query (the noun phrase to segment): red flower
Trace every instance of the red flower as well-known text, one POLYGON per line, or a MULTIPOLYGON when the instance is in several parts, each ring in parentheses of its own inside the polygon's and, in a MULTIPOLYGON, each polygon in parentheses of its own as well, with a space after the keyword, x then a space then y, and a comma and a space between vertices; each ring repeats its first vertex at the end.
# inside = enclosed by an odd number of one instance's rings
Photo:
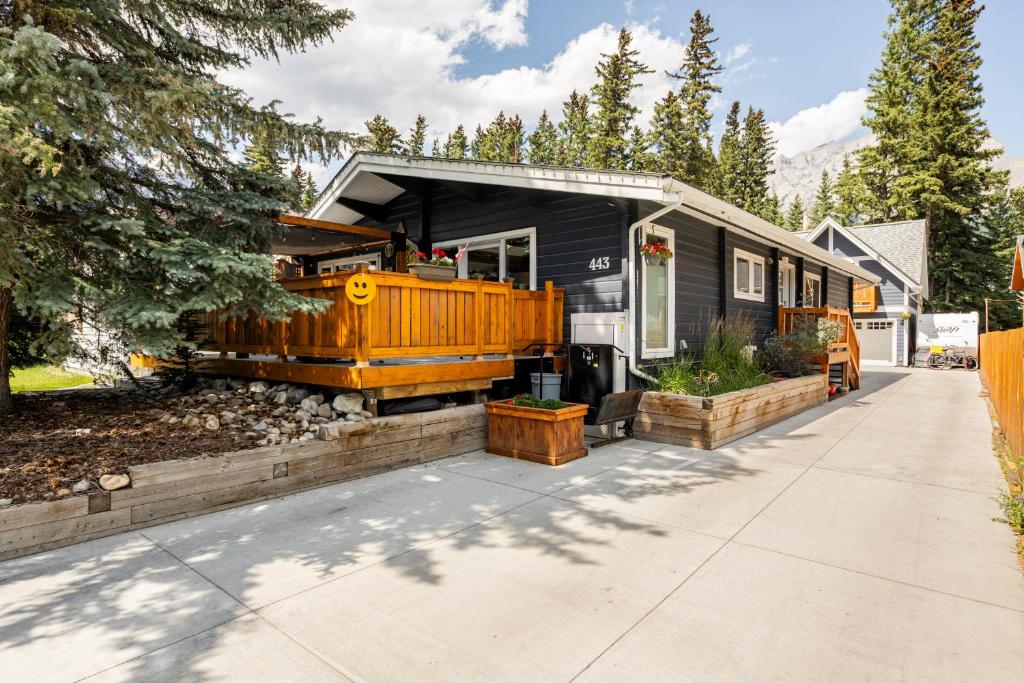
POLYGON ((436 248, 431 251, 433 256, 438 257, 447 257, 447 256, 446 252, 442 249, 436 248))

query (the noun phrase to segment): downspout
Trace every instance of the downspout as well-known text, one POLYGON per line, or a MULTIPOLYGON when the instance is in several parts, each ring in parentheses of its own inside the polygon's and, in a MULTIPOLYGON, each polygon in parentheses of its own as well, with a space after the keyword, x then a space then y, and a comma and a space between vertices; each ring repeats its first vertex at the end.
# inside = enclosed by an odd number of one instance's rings
MULTIPOLYGON (((628 325, 631 335, 636 334, 636 317, 635 313, 636 291, 636 280, 635 269, 636 259, 635 254, 636 250, 635 237, 636 232, 643 224, 652 222, 656 219, 681 207, 683 203, 681 199, 675 203, 665 206, 651 214, 639 219, 630 225, 627 234, 627 239, 629 243, 628 264, 629 296, 628 319, 628 325)), ((637 365, 637 340, 631 340, 631 348, 628 357, 628 368, 633 375, 650 382, 655 382, 656 378, 643 372, 637 365)), ((674 281, 670 286, 675 286, 674 281)))

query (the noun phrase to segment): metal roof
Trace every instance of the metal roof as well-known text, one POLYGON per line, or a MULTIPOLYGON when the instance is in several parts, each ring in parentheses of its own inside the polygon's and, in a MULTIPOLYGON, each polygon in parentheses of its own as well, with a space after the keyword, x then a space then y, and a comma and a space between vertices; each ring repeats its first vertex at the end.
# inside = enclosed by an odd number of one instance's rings
POLYGON ((389 175, 472 183, 652 201, 664 205, 681 204, 680 211, 699 216, 705 220, 807 257, 830 268, 866 282, 878 282, 878 277, 854 264, 819 247, 782 228, 664 174, 480 161, 464 159, 450 159, 356 152, 342 167, 321 194, 308 216, 313 218, 349 223, 363 218, 361 213, 337 202, 346 198, 383 205, 403 194, 403 189, 381 177, 389 175))

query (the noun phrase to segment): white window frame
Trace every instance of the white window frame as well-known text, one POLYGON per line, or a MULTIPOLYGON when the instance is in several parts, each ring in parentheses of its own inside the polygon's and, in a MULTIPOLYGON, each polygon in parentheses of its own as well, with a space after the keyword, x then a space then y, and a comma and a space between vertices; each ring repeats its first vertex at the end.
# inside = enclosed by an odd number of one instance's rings
POLYGON ((734 281, 734 298, 753 301, 764 302, 765 298, 767 271, 765 257, 754 254, 734 247, 733 277, 734 281), (741 258, 750 264, 749 278, 750 292, 739 289, 738 276, 738 262, 741 258), (761 293, 754 292, 754 263, 761 264, 761 293))
POLYGON ((641 359, 671 358, 675 356, 676 335, 675 312, 675 248, 674 229, 654 224, 645 224, 637 231, 641 247, 648 234, 653 234, 663 239, 665 244, 673 251, 673 256, 666 260, 668 290, 666 347, 651 347, 647 341, 647 329, 645 317, 647 309, 647 294, 645 278, 646 274, 646 267, 644 255, 637 250, 640 260, 640 275, 639 279, 640 291, 641 359))
MULTIPOLYGON (((487 234, 453 240, 448 240, 432 243, 431 249, 456 247, 460 249, 468 244, 470 248, 487 246, 497 244, 499 248, 499 279, 503 281, 506 276, 506 240, 527 236, 530 240, 529 289, 535 292, 537 288, 537 251, 536 226, 522 229, 487 234)), ((461 278, 468 278, 467 259, 462 259, 458 265, 457 275, 461 278)))
POLYGON ((796 269, 795 264, 791 263, 784 256, 779 267, 779 274, 782 280, 780 284, 779 295, 782 300, 778 302, 778 305, 784 307, 794 307, 796 300, 796 269))
POLYGON ((317 270, 319 274, 324 274, 337 272, 338 266, 353 265, 363 262, 368 262, 370 270, 379 270, 381 266, 381 262, 380 253, 342 257, 334 259, 324 260, 317 263, 317 270), (330 270, 324 270, 325 267, 330 270))
POLYGON ((802 293, 804 300, 803 307, 808 308, 815 308, 821 306, 822 286, 822 281, 821 276, 805 272, 804 277, 805 282, 804 286, 804 290, 802 293), (809 303, 806 299, 806 282, 808 280, 817 282, 818 303, 809 303))

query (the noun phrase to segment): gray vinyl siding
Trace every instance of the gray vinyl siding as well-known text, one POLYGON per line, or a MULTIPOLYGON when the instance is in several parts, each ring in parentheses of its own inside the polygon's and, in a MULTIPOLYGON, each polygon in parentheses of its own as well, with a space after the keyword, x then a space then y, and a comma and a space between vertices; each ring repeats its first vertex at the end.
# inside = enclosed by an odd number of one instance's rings
POLYGON ((879 306, 897 306, 902 307, 904 303, 904 284, 883 266, 874 260, 863 260, 859 265, 866 270, 880 277, 879 290, 879 306))
POLYGON ((732 233, 727 234, 726 269, 727 311, 729 315, 736 313, 746 316, 755 323, 755 344, 760 345, 775 328, 774 308, 777 304, 772 297, 773 289, 771 279, 773 271, 769 259, 771 255, 771 247, 732 233), (765 258, 764 289, 764 301, 754 301, 735 298, 734 257, 737 249, 765 258))
MULTIPOLYGON (((833 241, 832 252, 837 255, 844 257, 855 257, 866 256, 865 252, 858 247, 844 235, 837 231, 833 231, 833 241)), ((825 247, 827 250, 827 243, 825 247)))
POLYGON ((828 289, 828 305, 837 308, 849 308, 849 280, 847 276, 830 269, 828 281, 827 285, 828 289))

